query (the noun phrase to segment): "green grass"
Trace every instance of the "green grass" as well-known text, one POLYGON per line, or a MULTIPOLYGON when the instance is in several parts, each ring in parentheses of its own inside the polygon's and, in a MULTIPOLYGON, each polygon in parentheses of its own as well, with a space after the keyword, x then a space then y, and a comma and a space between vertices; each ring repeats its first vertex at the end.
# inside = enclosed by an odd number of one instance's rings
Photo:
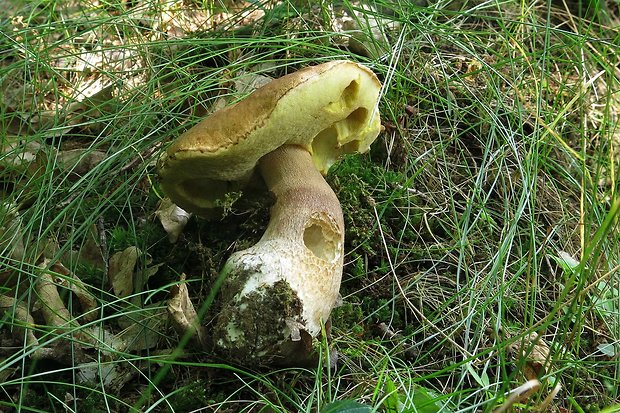
MULTIPOLYGON (((619 403, 620 362, 619 207, 620 96, 618 4, 586 3, 566 9, 563 2, 445 2, 422 4, 383 0, 372 10, 361 10, 358 3, 340 2, 361 13, 353 43, 345 47, 332 28, 330 2, 288 2, 272 7, 266 2, 249 2, 265 16, 253 20, 237 10, 213 28, 205 25, 166 33, 166 12, 178 23, 180 10, 160 1, 83 3, 10 0, 0 12, 0 192, 0 280, 4 296, 16 298, 0 315, 0 411, 193 411, 285 412, 318 410, 335 400, 354 400, 378 411, 491 411, 504 403, 507 392, 524 383, 528 358, 513 350, 525 336, 536 331, 549 347, 551 364, 540 372, 541 390, 516 408, 533 411, 559 381, 563 387, 551 406, 577 412, 596 412, 619 403), (214 105, 227 105, 245 95, 234 86, 244 75, 257 73, 277 77, 301 67, 337 58, 359 61, 373 69, 385 84, 380 109, 385 128, 369 154, 349 157, 333 168, 327 179, 342 202, 347 232, 342 307, 335 310, 331 345, 340 354, 335 368, 293 369, 261 369, 229 365, 186 344, 172 329, 149 325, 183 271, 194 303, 203 303, 229 254, 256 243, 265 225, 269 205, 242 197, 223 220, 212 222, 193 217, 178 242, 172 245, 154 215, 161 196, 155 166, 158 156, 175 137, 204 117, 214 105), (61 332, 45 325, 35 304, 42 257, 61 262, 86 284, 99 303, 94 319, 77 319, 98 345, 80 349, 75 329, 61 332), (106 276, 109 257, 133 245, 141 250, 134 273, 156 272, 126 297, 114 296, 106 276), (38 348, 23 345, 23 321, 17 320, 14 302, 30 306, 40 347, 64 349, 62 361, 37 360, 31 356, 38 348), (133 337, 148 337, 149 348, 119 347, 109 339, 131 324, 150 327, 133 337), (104 159, 87 168, 61 156, 70 150, 104 159), (373 38, 367 24, 375 19, 388 21, 373 38), (28 165, 17 160, 32 155, 28 165)), ((58 289, 75 318, 83 314, 78 299, 65 285, 58 289)), ((216 13, 223 11, 219 2, 183 2, 216 13)), ((67 274, 55 274, 60 284, 67 274)))

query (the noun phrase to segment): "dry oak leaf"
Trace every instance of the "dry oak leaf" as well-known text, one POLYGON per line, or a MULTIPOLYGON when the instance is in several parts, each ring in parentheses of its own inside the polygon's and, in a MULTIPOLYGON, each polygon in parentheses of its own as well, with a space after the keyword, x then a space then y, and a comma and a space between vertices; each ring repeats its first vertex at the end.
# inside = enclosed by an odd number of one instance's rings
POLYGON ((142 254, 141 250, 135 246, 131 246, 122 251, 116 253, 112 255, 109 260, 109 268, 108 275, 109 281, 113 289, 114 295, 119 298, 124 298, 130 295, 134 292, 134 269, 139 258, 142 254))
POLYGON ((206 331, 201 325, 196 311, 189 297, 187 286, 185 280, 186 276, 182 273, 179 283, 171 287, 171 297, 168 302, 167 309, 173 326, 177 333, 182 336, 188 332, 191 332, 194 338, 202 347, 206 347, 206 331))
POLYGON ((155 214, 160 221, 164 229, 168 235, 168 238, 171 243, 175 243, 178 239, 184 228, 191 216, 191 214, 182 209, 175 204, 168 198, 163 198, 155 214))
POLYGON ((517 359, 526 358, 521 371, 528 380, 533 380, 543 375, 547 374, 551 363, 549 346, 544 342, 538 333, 534 332, 527 335, 520 340, 510 345, 508 349, 517 359))

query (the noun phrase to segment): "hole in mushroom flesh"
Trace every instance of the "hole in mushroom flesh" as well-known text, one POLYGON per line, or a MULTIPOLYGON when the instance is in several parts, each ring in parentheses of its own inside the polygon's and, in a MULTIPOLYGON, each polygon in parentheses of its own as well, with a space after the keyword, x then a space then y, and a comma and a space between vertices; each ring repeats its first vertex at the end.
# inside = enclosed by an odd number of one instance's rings
POLYGON ((343 122, 348 125, 350 129, 360 129, 363 124, 368 122, 368 109, 361 107, 359 107, 349 114, 343 122))
POLYGON ((326 171, 337 161, 340 156, 351 153, 361 152, 360 141, 356 139, 343 143, 341 137, 347 137, 354 136, 351 131, 360 130, 362 124, 368 122, 368 110, 364 108, 356 108, 348 117, 341 121, 336 123, 320 132, 313 140, 312 145, 313 160, 318 170, 322 171, 326 171))
POLYGON ((339 251, 340 249, 340 234, 334 229, 329 227, 329 223, 316 217, 312 217, 306 224, 303 235, 303 240, 304 244, 316 257, 321 259, 330 263, 336 262, 340 257, 339 251))
POLYGON ((352 80, 349 84, 343 91, 341 97, 346 106, 350 106, 359 99, 357 98, 359 91, 359 82, 356 80, 352 80))

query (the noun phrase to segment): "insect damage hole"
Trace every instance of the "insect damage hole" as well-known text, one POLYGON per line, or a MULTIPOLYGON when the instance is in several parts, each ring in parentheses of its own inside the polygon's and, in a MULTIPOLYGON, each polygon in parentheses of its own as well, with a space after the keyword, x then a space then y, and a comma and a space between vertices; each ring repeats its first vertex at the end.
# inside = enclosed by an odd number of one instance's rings
POLYGON ((349 107, 356 101, 360 88, 359 82, 353 79, 349 84, 343 91, 340 98, 344 101, 346 106, 349 107))
POLYGON ((331 263, 337 259, 338 250, 337 245, 337 235, 329 228, 325 228, 319 223, 313 222, 304 229, 303 240, 306 247, 316 256, 321 259, 331 263))

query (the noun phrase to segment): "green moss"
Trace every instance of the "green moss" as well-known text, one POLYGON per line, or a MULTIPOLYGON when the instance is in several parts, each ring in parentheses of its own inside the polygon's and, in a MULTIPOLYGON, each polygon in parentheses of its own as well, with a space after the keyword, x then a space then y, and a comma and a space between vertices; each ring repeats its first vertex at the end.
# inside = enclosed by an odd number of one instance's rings
POLYGON ((224 353, 226 358, 230 360, 235 360, 243 364, 268 364, 274 359, 284 356, 281 352, 283 342, 290 340, 282 334, 286 327, 286 320, 293 320, 298 321, 302 308, 301 302, 287 282, 282 280, 276 282, 270 286, 261 286, 256 290, 240 298, 235 297, 235 293, 241 290, 249 275, 238 271, 230 276, 232 280, 223 293, 225 304, 220 311, 213 333, 214 345, 224 353))
MULTIPOLYGON (((346 250, 353 256, 347 261, 353 263, 348 273, 358 276, 380 268, 384 261, 384 238, 392 248, 403 249, 415 248, 422 236, 430 231, 436 236, 441 232, 441 225, 436 218, 427 214, 428 207, 427 202, 408 187, 412 179, 405 172, 392 170, 387 171, 371 161, 367 156, 352 156, 345 159, 334 168, 328 178, 341 203, 345 220, 345 234, 346 250)), ((398 254, 399 250, 392 250, 391 254, 398 254)))
POLYGON ((362 326, 364 315, 361 305, 356 297, 350 297, 347 302, 345 302, 340 306, 336 308, 332 311, 332 327, 339 329, 346 330, 353 326, 362 326))
POLYGON ((363 337, 368 331, 368 327, 364 319, 364 312, 362 306, 357 297, 353 296, 354 297, 349 297, 348 301, 333 310, 331 315, 332 325, 333 329, 350 333, 357 337, 363 337))
POLYGON ((124 227, 117 226, 112 229, 109 234, 109 238, 108 244, 110 251, 121 251, 131 246, 137 246, 138 240, 138 235, 136 232, 124 227))
POLYGON ((197 381, 188 383, 188 384, 178 389, 168 400, 169 404, 175 411, 182 412, 188 412, 198 410, 210 404, 211 396, 208 391, 209 385, 203 380, 197 380, 197 381))

